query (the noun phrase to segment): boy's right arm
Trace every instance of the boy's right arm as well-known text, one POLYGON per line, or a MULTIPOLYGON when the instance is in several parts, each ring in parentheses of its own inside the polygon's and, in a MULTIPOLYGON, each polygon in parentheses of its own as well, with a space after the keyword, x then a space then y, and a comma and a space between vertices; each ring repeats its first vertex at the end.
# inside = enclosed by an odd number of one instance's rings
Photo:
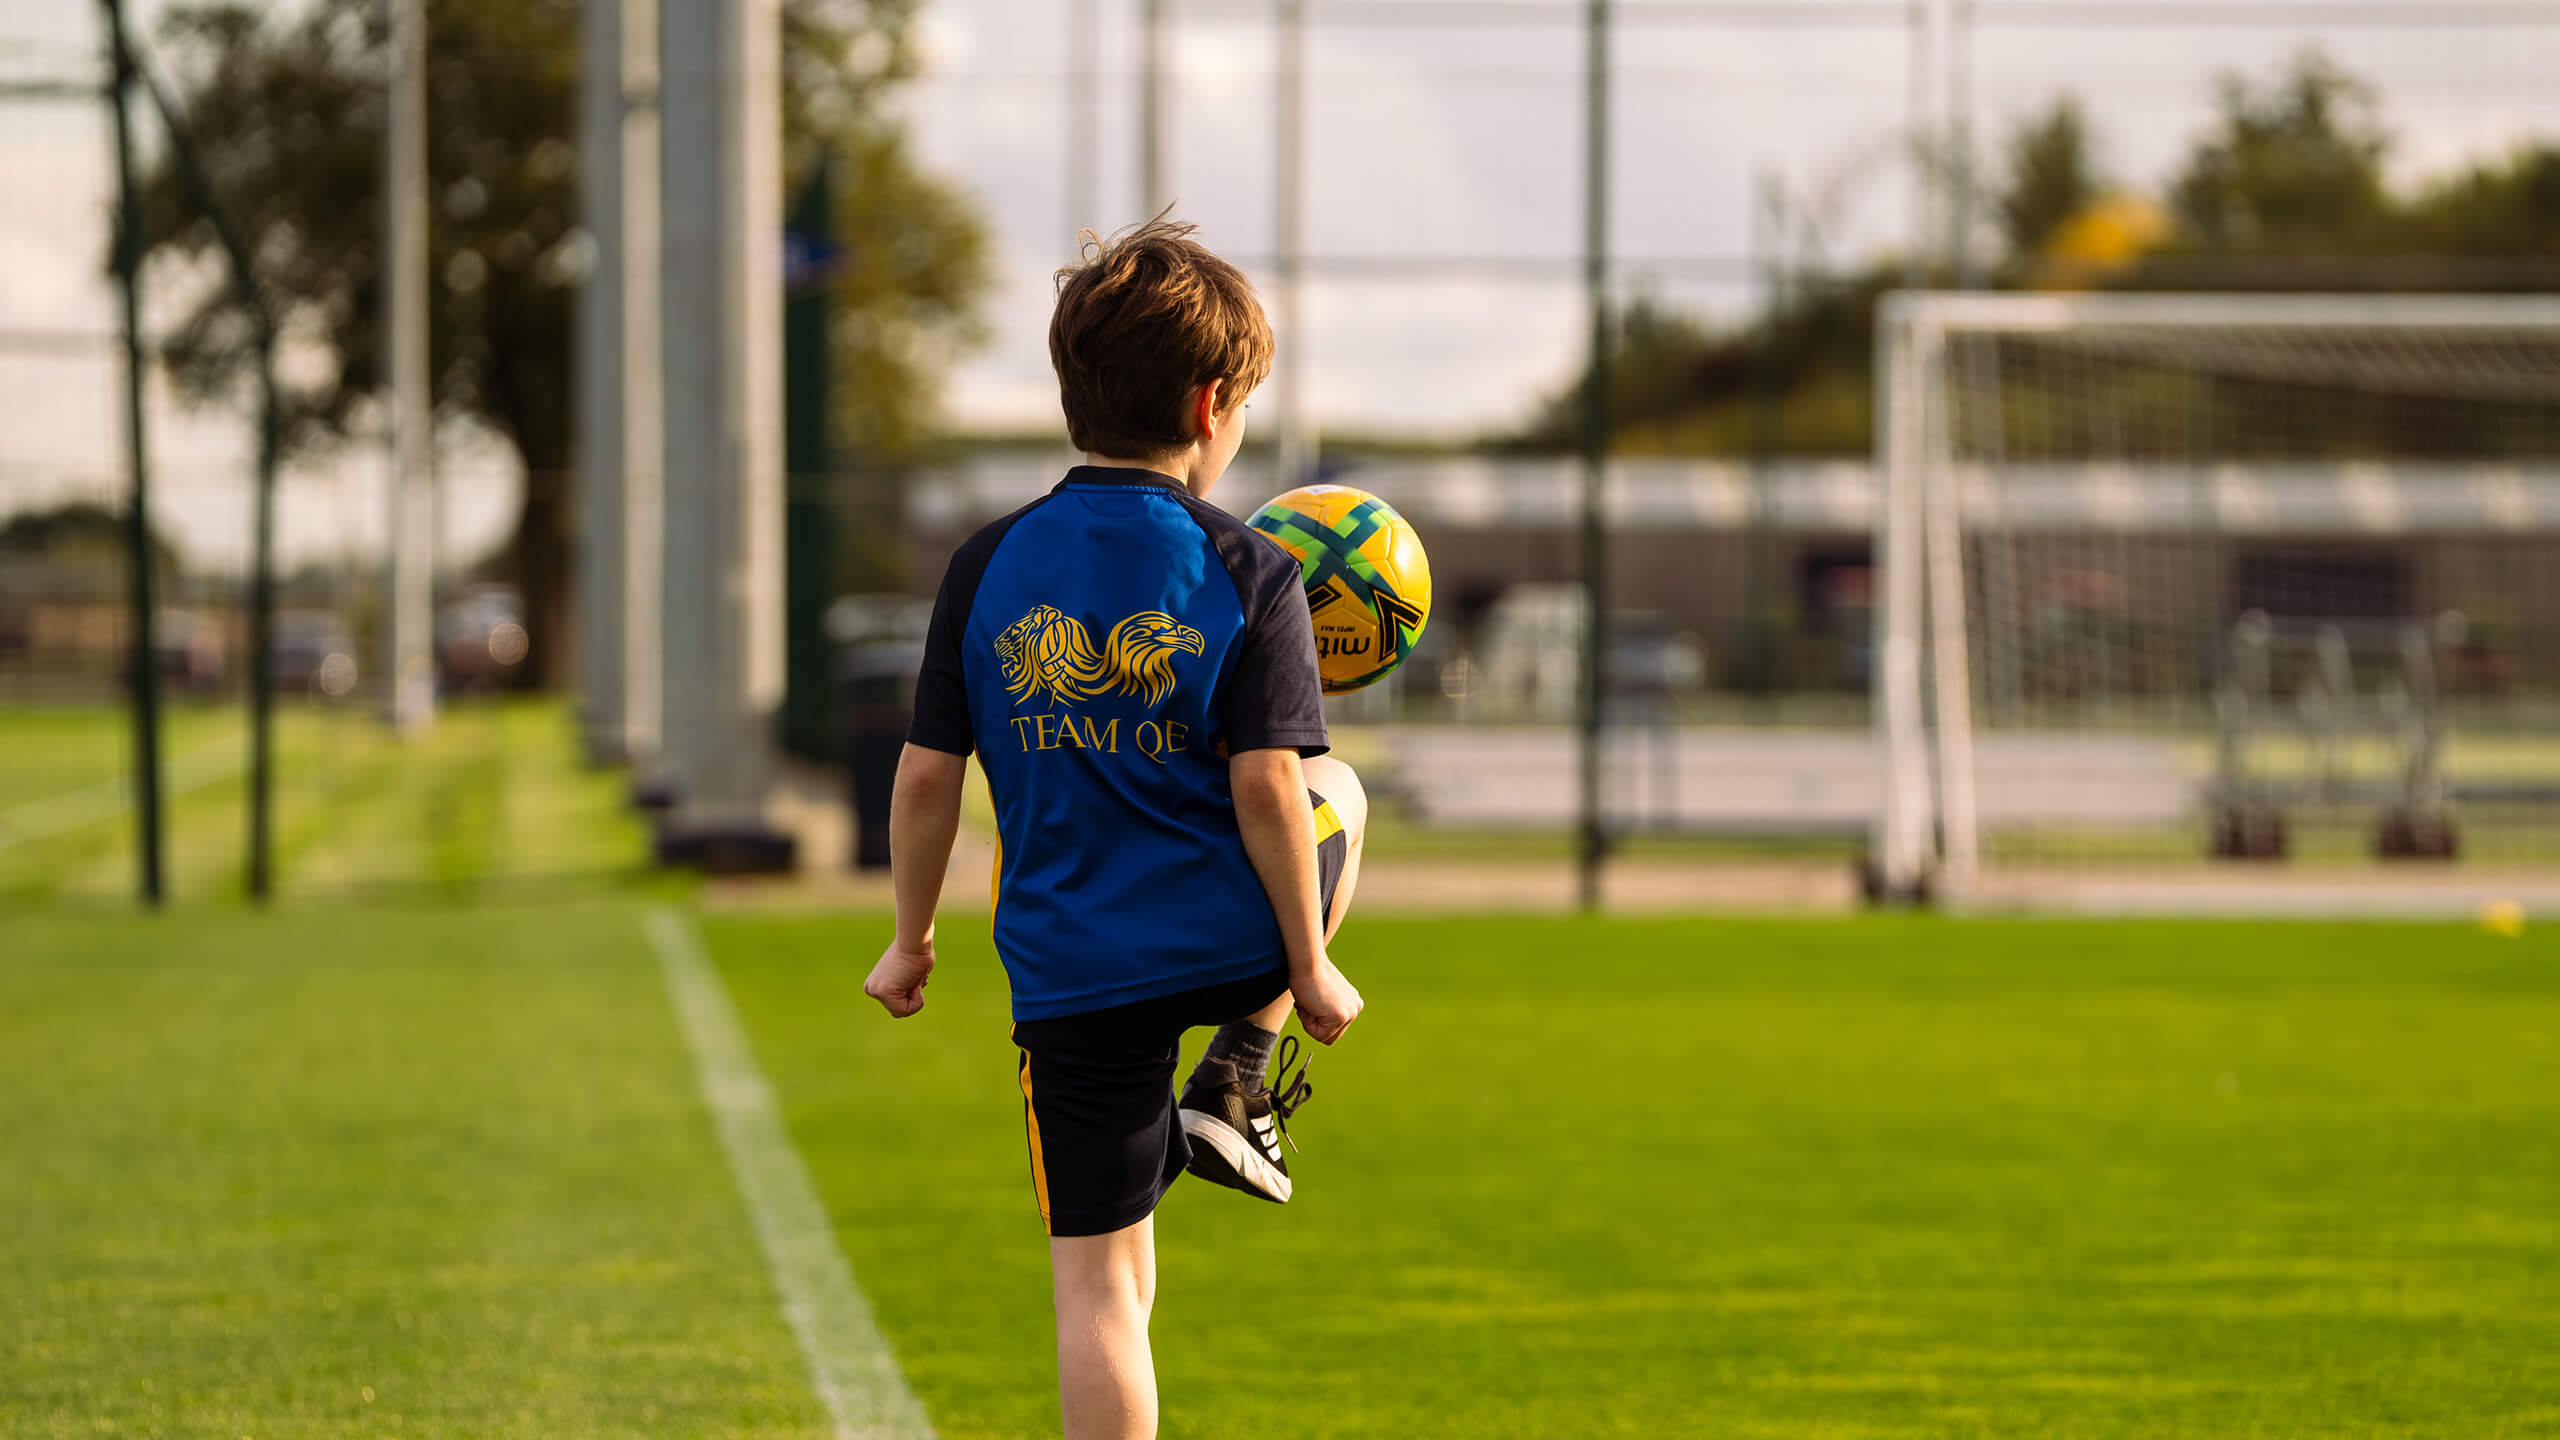
POLYGON ((910 743, 903 750, 892 794, 891 831, 892 880, 897 914, 895 937, 862 987, 895 1018, 908 1018, 923 1008, 925 984, 934 965, 933 938, 935 912, 958 828, 967 760, 962 756, 910 743))
POLYGON ((895 1018, 910 1017, 923 1007, 923 988, 933 967, 933 917, 957 832, 968 755, 975 747, 960 640, 967 607, 983 568, 991 528, 965 542, 946 574, 928 622, 908 734, 892 789, 890 825, 892 880, 897 912, 895 936, 866 981, 863 989, 895 1018))

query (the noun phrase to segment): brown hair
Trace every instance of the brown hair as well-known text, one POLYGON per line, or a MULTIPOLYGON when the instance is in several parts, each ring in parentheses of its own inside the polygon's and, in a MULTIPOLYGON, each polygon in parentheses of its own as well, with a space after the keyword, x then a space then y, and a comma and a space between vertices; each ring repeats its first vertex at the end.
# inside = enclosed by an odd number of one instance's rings
POLYGON ((1231 412, 1269 374, 1274 341, 1258 300, 1244 274, 1190 238, 1197 227, 1160 215, 1103 241, 1087 230, 1081 261, 1057 271, 1058 295, 1048 341, 1072 444, 1081 451, 1118 458, 1152 459, 1185 447, 1193 439, 1186 404, 1199 385, 1223 379, 1222 406, 1231 412))

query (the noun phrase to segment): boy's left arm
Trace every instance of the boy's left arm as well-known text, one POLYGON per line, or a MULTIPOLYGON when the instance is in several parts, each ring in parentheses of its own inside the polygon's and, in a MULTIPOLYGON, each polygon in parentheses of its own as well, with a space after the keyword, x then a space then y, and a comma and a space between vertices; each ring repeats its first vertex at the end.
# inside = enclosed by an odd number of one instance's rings
POLYGON ((1284 942, 1290 986, 1301 1025, 1310 1038, 1327 1045, 1335 1043, 1364 1008, 1361 994, 1330 960, 1326 947, 1314 823, 1299 754, 1292 748, 1259 748, 1238 752, 1230 761, 1231 792, 1244 848, 1272 906, 1284 942))
POLYGON ((892 879, 897 915, 895 937, 864 983, 864 992, 883 1006, 894 1019, 912 1016, 924 1006, 924 988, 934 964, 933 941, 935 911, 957 833, 967 761, 961 756, 909 742, 902 754, 892 795, 891 828, 892 879))
POLYGON ((1243 584, 1248 617, 1241 653, 1220 686, 1220 727, 1229 758, 1230 787, 1242 841, 1279 924, 1301 1025, 1311 1039, 1330 1046, 1360 1013, 1362 998, 1327 955, 1313 818, 1301 757, 1321 753, 1329 746, 1312 618, 1298 562, 1279 548, 1249 541, 1252 571, 1243 584))

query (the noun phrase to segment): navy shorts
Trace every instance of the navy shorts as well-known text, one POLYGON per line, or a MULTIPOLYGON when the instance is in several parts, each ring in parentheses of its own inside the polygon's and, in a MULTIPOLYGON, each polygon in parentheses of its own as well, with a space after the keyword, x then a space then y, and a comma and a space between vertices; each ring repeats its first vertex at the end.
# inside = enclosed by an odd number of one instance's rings
MULTIPOLYGON (((1034 1191, 1044 1225, 1052 1236, 1099 1235, 1122 1229, 1149 1216, 1189 1161, 1188 1143, 1176 1113, 1176 1076, 1183 1033, 1194 1026, 1219 1025, 1258 1012, 1288 990, 1286 964, 1257 976, 1077 1014, 1017 1022, 1013 1028, 1034 1191)), ((1330 806, 1310 791, 1317 817, 1320 914, 1328 916, 1347 860, 1348 839, 1330 806)))

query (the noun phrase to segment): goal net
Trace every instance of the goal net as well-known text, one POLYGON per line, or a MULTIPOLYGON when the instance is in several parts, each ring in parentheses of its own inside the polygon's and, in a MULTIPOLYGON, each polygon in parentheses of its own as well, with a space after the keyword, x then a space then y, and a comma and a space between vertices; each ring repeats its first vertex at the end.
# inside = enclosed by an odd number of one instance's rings
POLYGON ((1877 731, 1884 786, 1874 837, 1878 878, 1892 892, 1963 891, 2006 869, 2418 858, 2527 866, 2560 860, 2560 299, 2523 297, 1899 294, 1878 319, 1877 731))

